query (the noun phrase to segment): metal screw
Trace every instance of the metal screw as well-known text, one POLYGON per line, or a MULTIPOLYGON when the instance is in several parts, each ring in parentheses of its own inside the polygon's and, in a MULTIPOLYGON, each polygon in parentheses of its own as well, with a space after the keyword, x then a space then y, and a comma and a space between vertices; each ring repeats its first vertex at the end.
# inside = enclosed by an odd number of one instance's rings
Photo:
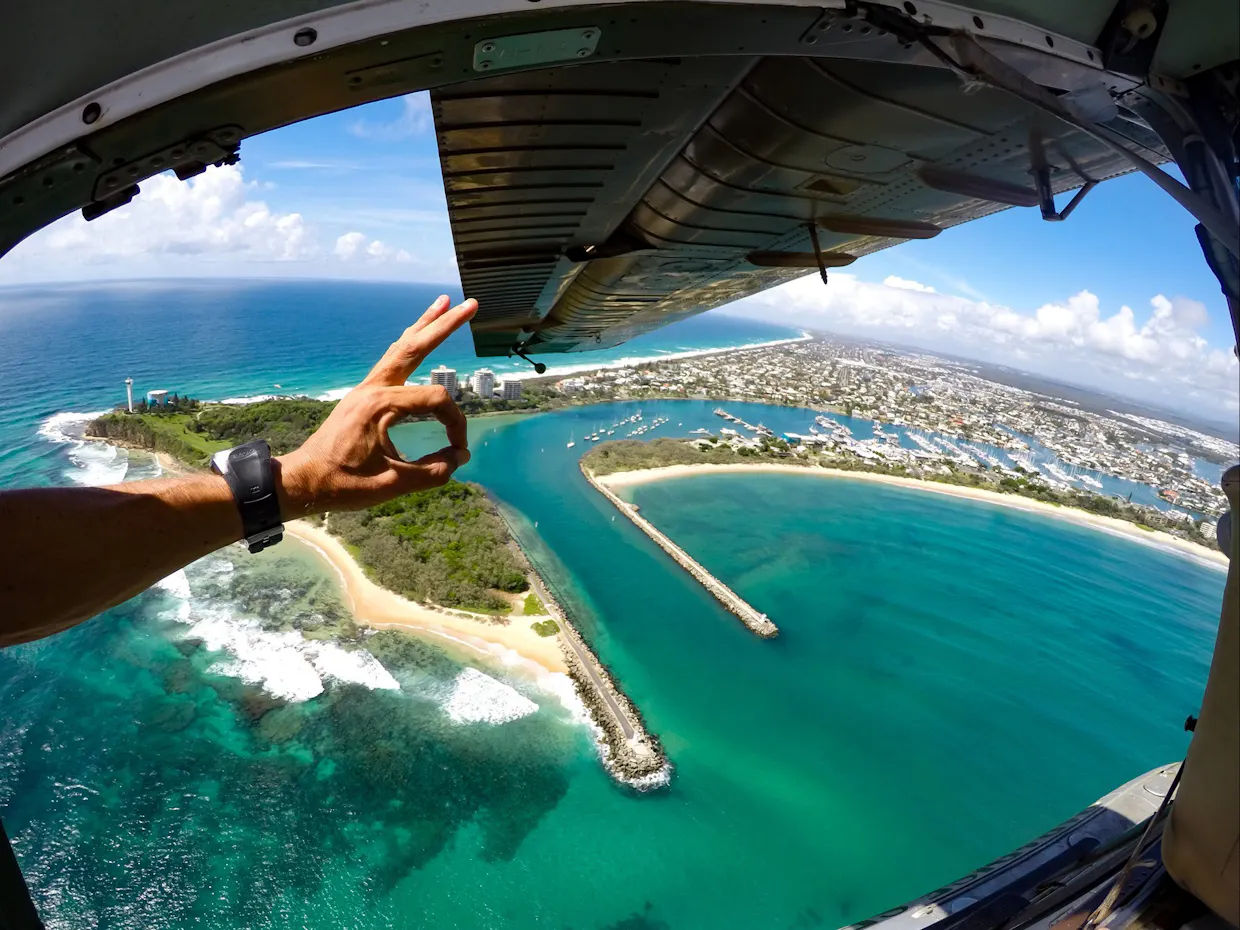
POLYGON ((482 53, 487 54, 494 52, 496 49, 496 45, 492 42, 486 42, 481 45, 480 50, 482 53))
POLYGON ((317 39, 317 30, 307 27, 297 31, 293 38, 294 44, 300 47, 307 47, 313 44, 317 39))
POLYGON ((586 48, 581 49, 577 50, 576 55, 580 58, 588 57, 591 53, 590 49, 586 48))
POLYGON ((586 41, 590 41, 595 38, 595 34, 593 30, 586 30, 581 35, 582 39, 586 41))
POLYGON ((115 176, 111 176, 104 179, 104 186, 109 188, 117 186, 118 180, 115 176))
POLYGON ((492 62, 488 60, 483 60, 478 63, 479 70, 489 70, 492 66, 492 62))
POLYGON ((96 102, 92 102, 85 107, 82 113, 82 121, 88 125, 95 123, 100 117, 102 113, 101 105, 96 102))

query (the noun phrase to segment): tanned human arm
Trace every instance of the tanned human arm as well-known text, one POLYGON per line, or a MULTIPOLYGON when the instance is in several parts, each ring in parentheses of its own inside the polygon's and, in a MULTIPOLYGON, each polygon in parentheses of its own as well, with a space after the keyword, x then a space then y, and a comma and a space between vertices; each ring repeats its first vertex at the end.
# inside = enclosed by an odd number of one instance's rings
MULTIPOLYGON (((67 629, 133 596, 190 562, 241 538, 243 523, 225 479, 217 475, 198 474, 94 488, 20 489, 0 492, 0 647, 30 641, 67 629)), ((443 295, 388 350, 359 386, 344 397, 316 432, 296 451, 272 460, 283 521, 332 510, 360 509, 406 493, 443 485, 469 457, 465 417, 442 386, 406 386, 406 379, 446 337, 474 316, 478 305, 471 299, 453 308, 443 295), (390 441, 387 428, 408 416, 434 416, 445 426, 447 446, 414 462, 404 461, 390 441)))

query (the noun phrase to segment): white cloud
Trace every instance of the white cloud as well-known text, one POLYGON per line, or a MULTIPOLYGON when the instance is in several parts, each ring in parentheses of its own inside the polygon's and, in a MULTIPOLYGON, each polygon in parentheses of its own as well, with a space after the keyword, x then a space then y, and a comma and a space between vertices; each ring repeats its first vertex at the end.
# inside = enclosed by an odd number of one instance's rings
POLYGON ((62 219, 20 245, 11 258, 32 258, 42 255, 72 255, 74 262, 104 263, 120 259, 174 255, 228 256, 253 261, 296 261, 310 256, 315 249, 302 214, 273 212, 264 201, 249 198, 260 186, 246 181, 240 166, 226 166, 208 171, 184 183, 167 173, 143 181, 140 194, 130 203, 88 223, 78 213, 62 219))
POLYGON ((313 170, 336 171, 358 171, 362 166, 356 162, 327 160, 288 159, 266 162, 264 167, 285 170, 313 170))
POLYGON ((211 274, 320 275, 376 277, 397 266, 409 266, 401 275, 411 274, 443 279, 446 275, 439 267, 417 259, 406 250, 355 231, 338 237, 332 250, 322 245, 328 231, 309 222, 301 213, 276 211, 262 197, 273 184, 247 180, 241 166, 222 166, 183 183, 169 173, 142 181, 140 194, 128 204, 88 223, 77 212, 61 219, 17 246, 0 264, 0 281, 37 281, 211 274), (342 260, 338 263, 320 261, 326 254, 342 260))
POLYGON ((1240 366, 1230 348, 1212 347, 1199 331, 1208 321, 1208 311, 1200 302, 1181 297, 1154 296, 1144 320, 1128 305, 1108 314, 1089 290, 1026 312, 997 304, 939 293, 918 282, 892 276, 880 284, 861 281, 854 275, 833 272, 826 287, 812 275, 738 303, 735 311, 847 334, 867 336, 1007 364, 1019 360, 1021 368, 1100 388, 1139 385, 1144 399, 1212 412, 1240 410, 1240 366))
POLYGON ((375 122, 362 118, 349 125, 349 132, 357 137, 379 141, 396 141, 427 132, 433 125, 433 117, 428 92, 419 92, 401 97, 402 113, 395 119, 388 122, 375 122))
POLYGON ((392 247, 377 239, 371 240, 362 232, 352 231, 338 237, 333 250, 335 256, 345 262, 361 261, 370 264, 393 262, 405 264, 413 261, 412 257, 406 250, 392 247))
POLYGON ((893 275, 889 275, 882 283, 888 287, 899 288, 927 293, 937 293, 935 288, 916 281, 903 278, 893 275))

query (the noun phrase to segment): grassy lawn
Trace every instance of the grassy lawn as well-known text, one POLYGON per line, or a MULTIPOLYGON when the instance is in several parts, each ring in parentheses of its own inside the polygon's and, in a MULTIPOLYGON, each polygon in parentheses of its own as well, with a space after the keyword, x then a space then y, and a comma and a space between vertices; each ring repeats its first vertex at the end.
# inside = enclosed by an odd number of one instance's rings
POLYGON ((148 427, 154 432, 178 439, 187 444, 206 459, 215 452, 231 447, 232 443, 225 440, 212 441, 205 434, 192 431, 189 427, 194 418, 191 413, 159 416, 138 414, 148 427))
POLYGON ((529 616, 545 614, 546 610, 535 593, 529 592, 525 598, 522 610, 524 615, 529 616))

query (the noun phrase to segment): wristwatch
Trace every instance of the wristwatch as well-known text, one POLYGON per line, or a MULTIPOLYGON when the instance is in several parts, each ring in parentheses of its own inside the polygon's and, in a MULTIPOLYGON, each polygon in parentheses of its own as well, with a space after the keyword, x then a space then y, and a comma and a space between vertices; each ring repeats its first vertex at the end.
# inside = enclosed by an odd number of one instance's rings
POLYGON ((235 500, 242 520, 244 537, 251 553, 256 553, 281 541, 284 528, 281 518, 270 448, 266 441, 259 439, 214 454, 211 459, 211 469, 223 477, 228 484, 235 500))

